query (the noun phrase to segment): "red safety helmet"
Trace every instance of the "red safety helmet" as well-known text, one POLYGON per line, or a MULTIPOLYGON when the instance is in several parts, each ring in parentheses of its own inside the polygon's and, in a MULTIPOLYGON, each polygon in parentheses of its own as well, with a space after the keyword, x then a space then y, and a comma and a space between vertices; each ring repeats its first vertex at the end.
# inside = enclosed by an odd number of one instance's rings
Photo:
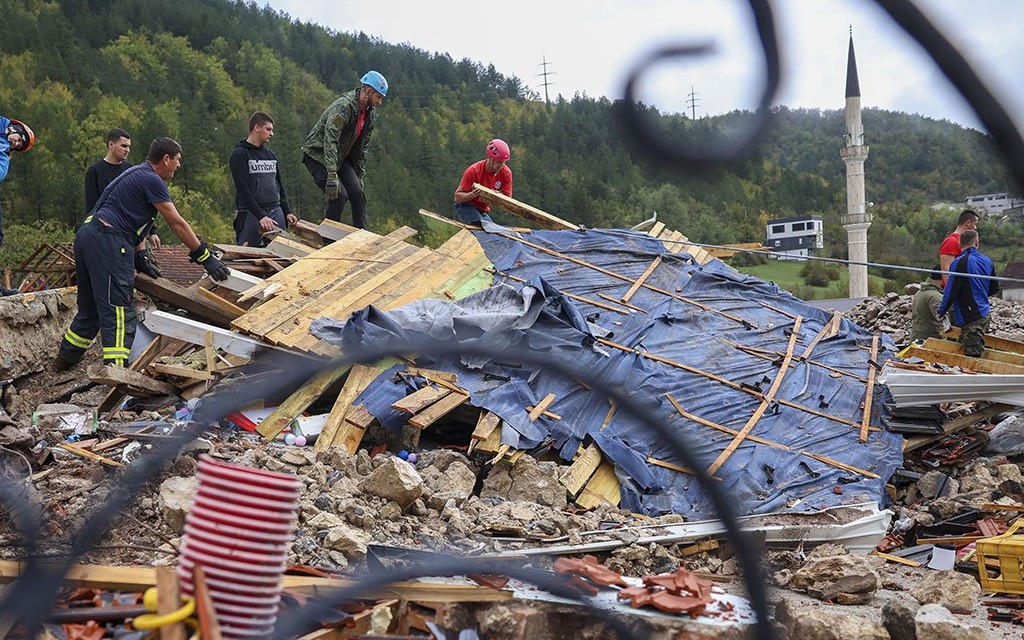
POLYGON ((487 156, 497 161, 502 162, 509 160, 510 156, 510 150, 507 143, 500 139, 494 139, 486 146, 486 152, 487 156))
POLYGON ((20 148, 16 150, 22 153, 29 151, 35 143, 35 135, 31 128, 19 120, 11 118, 7 129, 13 128, 21 135, 23 142, 20 148))

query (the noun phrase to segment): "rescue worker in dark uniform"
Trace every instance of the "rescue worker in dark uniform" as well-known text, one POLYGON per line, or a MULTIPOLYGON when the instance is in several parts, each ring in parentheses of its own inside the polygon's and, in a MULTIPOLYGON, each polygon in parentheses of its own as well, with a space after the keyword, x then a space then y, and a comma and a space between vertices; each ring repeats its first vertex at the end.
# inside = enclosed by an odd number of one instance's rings
POLYGON ((104 364, 123 366, 127 364, 136 328, 136 320, 133 303, 133 288, 137 260, 144 260, 145 234, 159 212, 170 228, 190 250, 190 260, 201 265, 214 280, 223 281, 230 272, 196 235, 189 224, 176 209, 166 184, 173 176, 181 161, 181 145, 171 138, 157 138, 150 146, 146 161, 125 171, 105 188, 91 214, 76 234, 74 245, 76 267, 78 311, 61 342, 56 365, 60 371, 79 362, 99 331, 102 338, 104 364))
POLYGON ((984 335, 988 330, 990 322, 990 306, 989 297, 999 292, 999 284, 997 280, 986 278, 969 277, 972 275, 995 276, 993 261, 978 250, 979 242, 978 232, 974 230, 965 230, 960 235, 961 254, 953 260, 949 270, 955 273, 950 277, 937 313, 941 315, 952 309, 951 323, 961 329, 960 341, 963 346, 964 354, 971 357, 982 357, 985 348, 984 335))
POLYGON ((297 217, 292 213, 281 180, 277 155, 266 145, 274 135, 274 121, 267 113, 257 111, 250 116, 248 137, 237 144, 229 159, 229 168, 236 190, 236 215, 233 225, 236 235, 236 245, 260 247, 266 245, 264 234, 297 222, 297 217))

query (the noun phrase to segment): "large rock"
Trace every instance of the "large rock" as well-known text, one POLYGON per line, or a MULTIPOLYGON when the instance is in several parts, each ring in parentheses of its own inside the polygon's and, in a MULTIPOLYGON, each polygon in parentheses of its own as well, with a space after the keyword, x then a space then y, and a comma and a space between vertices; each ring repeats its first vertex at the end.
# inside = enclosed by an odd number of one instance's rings
POLYGON ((423 493, 424 488, 422 478, 412 465, 396 457, 387 457, 359 485, 359 489, 365 493, 393 501, 404 508, 411 506, 423 493))
POLYGON ((567 505, 566 489, 558 482, 558 465, 551 462, 539 462, 531 456, 521 456, 512 466, 502 464, 496 465, 485 481, 481 493, 481 498, 496 496, 512 501, 525 501, 560 509, 567 505))
POLYGON ((892 640, 917 640, 915 625, 915 616, 920 608, 919 603, 902 599, 894 599, 887 602, 882 609, 883 624, 889 632, 892 640))
POLYGON ((882 582, 877 570, 881 561, 871 556, 860 556, 847 553, 840 547, 823 545, 808 557, 804 565, 792 573, 787 586, 792 589, 804 589, 817 596, 834 595, 842 592, 842 585, 847 582, 856 583, 858 587, 857 593, 873 594, 882 582), (838 553, 831 552, 830 549, 843 550, 838 553), (838 591, 834 588, 837 584, 841 585, 838 591))
POLYGON ((955 571, 929 571, 915 588, 911 591, 911 595, 923 604, 938 604, 955 611, 973 611, 981 593, 981 588, 977 581, 974 577, 955 571))
POLYGON ((432 465, 423 470, 423 476, 424 482, 431 492, 427 505, 431 508, 439 511, 443 509, 450 499, 457 505, 461 505, 471 496, 476 484, 476 475, 466 464, 460 461, 453 461, 444 470, 432 465))
POLYGON ((162 514, 165 521, 177 534, 183 533, 187 513, 199 486, 199 477, 184 477, 176 476, 164 480, 159 487, 159 497, 162 514))
POLYGON ((864 617, 828 608, 796 603, 788 600, 784 600, 776 607, 775 619, 786 631, 786 637, 792 640, 890 640, 889 632, 879 623, 864 617))
POLYGON ((972 625, 967 622, 959 620, 946 608, 936 604, 925 604, 918 611, 914 619, 917 640, 989 640, 989 635, 983 627, 972 625))

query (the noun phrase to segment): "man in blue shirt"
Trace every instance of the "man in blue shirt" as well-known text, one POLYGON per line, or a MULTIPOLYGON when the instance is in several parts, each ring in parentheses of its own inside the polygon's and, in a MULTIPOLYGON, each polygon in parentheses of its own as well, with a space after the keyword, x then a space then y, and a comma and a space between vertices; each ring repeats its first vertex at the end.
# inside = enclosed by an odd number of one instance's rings
POLYGON ((960 341, 963 346, 965 355, 972 357, 981 357, 984 352, 984 334, 988 331, 990 322, 989 315, 990 309, 989 296, 999 293, 999 285, 996 279, 972 277, 970 276, 995 276, 995 270, 992 261, 978 250, 979 240, 978 232, 974 230, 966 230, 960 233, 960 243, 961 253, 952 263, 949 270, 955 273, 948 280, 938 311, 940 316, 952 309, 951 323, 961 329, 960 341))
POLYGON ((144 250, 146 233, 158 213, 163 216, 172 232, 190 249, 190 260, 200 264, 213 279, 220 281, 228 277, 229 271, 198 237, 174 205, 166 184, 173 176, 181 161, 181 146, 172 138, 157 138, 150 146, 146 161, 125 171, 105 188, 91 213, 76 234, 74 245, 76 269, 78 311, 61 342, 56 365, 57 370, 64 370, 79 362, 98 332, 102 338, 104 364, 126 366, 135 333, 136 321, 133 303, 133 292, 137 255, 144 250))
MULTIPOLYGON (((35 136, 32 130, 21 121, 0 116, 0 154, 0 183, 7 177, 12 152, 17 151, 21 153, 27 152, 35 144, 35 136)), ((2 199, 0 199, 0 247, 2 247, 4 239, 2 220, 2 199)), ((8 289, 0 286, 0 296, 13 295, 18 293, 18 289, 8 289)))

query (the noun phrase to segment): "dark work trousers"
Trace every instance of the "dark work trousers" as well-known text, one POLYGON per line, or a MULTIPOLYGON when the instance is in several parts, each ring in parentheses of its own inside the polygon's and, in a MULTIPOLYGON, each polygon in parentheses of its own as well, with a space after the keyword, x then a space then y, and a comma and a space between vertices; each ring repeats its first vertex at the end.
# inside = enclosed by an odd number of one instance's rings
MULTIPOLYGON (((236 233, 236 244, 241 246, 262 247, 268 244, 262 235, 263 231, 260 225, 260 219, 246 210, 238 210, 233 223, 233 227, 236 233)), ((280 206, 266 210, 258 215, 271 217, 280 229, 287 229, 288 227, 285 214, 280 206)))
POLYGON ((984 335, 988 332, 990 324, 990 318, 987 316, 966 324, 961 329, 960 341, 963 346, 965 355, 971 357, 983 357, 985 348, 984 335))
MULTIPOLYGON (((324 215, 326 219, 341 222, 341 216, 343 208, 346 202, 350 201, 352 209, 352 225, 365 230, 367 222, 367 203, 365 193, 361 182, 350 159, 346 157, 343 161, 338 173, 341 184, 339 197, 333 200, 328 199, 324 215)), ((321 190, 325 189, 327 170, 322 164, 304 154, 303 162, 313 178, 315 183, 321 190)))
POLYGON ((133 304, 134 264, 134 243, 132 235, 103 225, 98 219, 93 218, 76 232, 74 246, 76 269, 78 311, 61 342, 59 356, 68 363, 78 363, 99 331, 101 335, 104 363, 126 367, 136 329, 136 316, 133 304))

